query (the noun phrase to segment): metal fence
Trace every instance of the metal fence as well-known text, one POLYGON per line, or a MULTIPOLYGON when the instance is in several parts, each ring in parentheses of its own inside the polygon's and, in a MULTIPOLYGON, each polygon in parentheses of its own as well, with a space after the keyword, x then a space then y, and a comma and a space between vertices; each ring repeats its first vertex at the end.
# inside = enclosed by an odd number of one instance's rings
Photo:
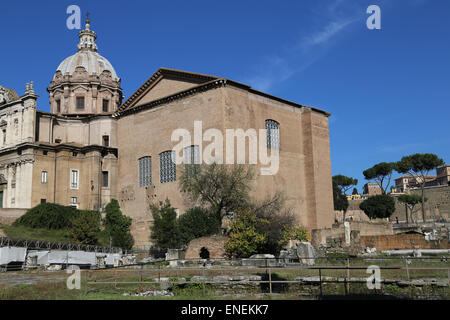
MULTIPOLYGON (((331 284, 342 284, 345 294, 351 294, 351 285, 368 283, 369 273, 364 277, 351 277, 356 272, 367 271, 369 264, 389 264, 385 266, 379 265, 379 271, 394 270, 400 271, 396 279, 380 279, 381 284, 398 284, 404 286, 412 286, 435 285, 446 287, 450 286, 450 265, 445 257, 372 257, 368 258, 342 257, 316 257, 315 260, 322 264, 312 266, 294 262, 284 263, 277 259, 252 259, 261 261, 263 265, 242 267, 242 260, 209 259, 205 260, 181 260, 161 261, 116 268, 110 278, 92 280, 93 277, 101 275, 102 270, 87 271, 86 278, 86 290, 101 285, 112 285, 116 288, 123 285, 163 285, 167 286, 191 283, 202 284, 204 296, 207 285, 220 285, 231 286, 243 284, 251 284, 264 286, 269 294, 274 293, 274 286, 288 286, 294 284, 318 286, 318 296, 322 298, 324 285, 331 284), (426 280, 414 279, 415 271, 436 272, 442 272, 438 282, 426 280), (310 278, 306 282, 304 277, 299 277, 292 279, 281 279, 276 275, 281 272, 303 272, 307 272, 310 278), (265 275, 259 279, 233 277, 242 273, 256 273, 265 275), (189 281, 181 282, 176 279, 183 275, 194 275, 201 276, 195 281, 189 281), (438 263, 443 267, 414 266, 416 262, 427 263, 438 263), (346 275, 330 277, 326 275, 331 271, 343 271, 346 275), (138 277, 137 281, 125 280, 131 276, 138 277), (185 266, 187 261, 189 265, 184 267, 178 264, 182 262, 185 266), (164 265, 172 261, 172 266, 164 265), (150 277, 152 281, 144 280, 150 277), (277 265, 272 265, 275 260, 277 265), (393 262, 396 265, 390 266, 393 262)), ((302 259, 310 259, 308 256, 302 259)), ((371 281, 376 282, 375 277, 371 281)))

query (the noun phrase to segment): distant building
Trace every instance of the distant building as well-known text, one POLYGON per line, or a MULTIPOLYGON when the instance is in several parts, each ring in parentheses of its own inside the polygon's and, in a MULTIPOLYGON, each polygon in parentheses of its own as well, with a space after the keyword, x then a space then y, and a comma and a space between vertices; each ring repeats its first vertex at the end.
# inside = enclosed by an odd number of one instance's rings
POLYGON ((358 194, 354 194, 350 195, 347 195, 347 199, 350 200, 357 200, 362 199, 362 195, 358 194))
POLYGON ((381 187, 380 187, 378 183, 371 182, 367 182, 363 187, 364 194, 370 196, 381 195, 382 193, 381 187))
POLYGON ((436 180, 437 185, 449 185, 450 187, 450 165, 444 165, 444 166, 437 168, 436 171, 437 175, 436 180))
MULTIPOLYGON (((395 188, 394 192, 397 193, 403 193, 407 190, 414 188, 419 188, 421 183, 421 178, 410 175, 403 175, 395 179, 395 188)), ((425 177, 425 186, 434 186, 436 182, 436 176, 432 175, 428 175, 426 176, 425 177)))

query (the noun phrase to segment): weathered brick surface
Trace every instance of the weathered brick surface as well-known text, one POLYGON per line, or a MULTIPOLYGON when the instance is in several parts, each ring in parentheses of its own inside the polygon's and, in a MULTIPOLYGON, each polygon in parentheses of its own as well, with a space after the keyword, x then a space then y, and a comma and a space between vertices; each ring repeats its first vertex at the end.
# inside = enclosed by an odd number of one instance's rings
POLYGON ((14 208, 0 208, 0 224, 6 225, 10 225, 17 219, 25 213, 28 209, 14 208))
MULTIPOLYGON (((394 234, 391 223, 375 223, 367 222, 351 221, 350 224, 350 228, 353 232, 355 230, 359 231, 361 236, 372 235, 392 235, 394 234)), ((311 242, 314 247, 318 248, 322 245, 326 245, 327 239, 330 238, 336 239, 337 238, 344 238, 344 223, 334 224, 332 228, 322 229, 313 230, 311 234, 311 242)))
POLYGON ((378 251, 382 250, 409 249, 448 249, 448 240, 434 240, 426 241, 423 235, 417 234, 401 234, 395 235, 361 236, 361 244, 365 247, 377 248, 378 251))
MULTIPOLYGON (((425 188, 425 196, 428 200, 425 204, 425 215, 427 220, 439 219, 443 219, 450 220, 450 186, 439 186, 437 187, 431 187, 425 188)), ((396 209, 392 216, 393 222, 397 216, 400 222, 406 222, 405 205, 401 203, 397 200, 398 196, 395 196, 396 202, 396 209)), ((413 216, 415 222, 417 220, 422 221, 421 207, 419 203, 414 209, 413 216)), ((410 191, 412 193, 421 195, 421 189, 415 189, 410 191)))
POLYGON ((225 257, 225 251, 224 247, 228 237, 222 236, 212 236, 210 237, 204 237, 192 240, 189 244, 185 255, 185 259, 200 259, 200 251, 204 246, 209 251, 211 259, 217 259, 225 257))

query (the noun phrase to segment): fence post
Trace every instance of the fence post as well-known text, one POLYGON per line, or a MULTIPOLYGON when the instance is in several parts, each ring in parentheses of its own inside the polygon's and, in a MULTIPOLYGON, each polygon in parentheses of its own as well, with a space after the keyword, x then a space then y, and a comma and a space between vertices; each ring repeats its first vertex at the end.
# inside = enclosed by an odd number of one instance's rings
POLYGON ((448 268, 448 283, 450 286, 450 268, 448 268))
POLYGON ((410 279, 409 271, 408 264, 408 259, 405 259, 406 268, 407 278, 408 282, 410 279))
POLYGON ((85 291, 85 296, 87 295, 88 291, 88 283, 90 279, 90 275, 89 270, 86 270, 86 276, 85 291))
POLYGON ((319 267, 319 277, 320 293, 320 297, 322 297, 322 277, 321 270, 319 267))
POLYGON ((158 266, 158 282, 160 282, 161 274, 161 263, 159 263, 158 266))
POLYGON ((272 293, 272 282, 271 271, 270 266, 268 270, 269 272, 269 291, 271 295, 272 293))
POLYGON ((145 265, 141 264, 140 279, 139 283, 141 287, 142 283, 143 275, 142 276, 143 270, 143 266, 145 265))
POLYGON ((202 287, 203 291, 203 296, 205 296, 205 271, 206 265, 204 265, 202 275, 203 273, 203 289, 202 287))
POLYGON ((347 270, 346 285, 345 283, 346 289, 346 294, 349 294, 350 290, 350 268, 349 270, 350 264, 350 260, 348 256, 347 259, 347 270))

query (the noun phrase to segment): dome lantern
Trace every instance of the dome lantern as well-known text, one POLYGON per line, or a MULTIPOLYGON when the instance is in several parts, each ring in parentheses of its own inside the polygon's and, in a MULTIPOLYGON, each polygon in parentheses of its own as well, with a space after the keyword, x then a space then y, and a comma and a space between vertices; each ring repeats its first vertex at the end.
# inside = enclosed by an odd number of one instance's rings
POLYGON ((79 32, 79 37, 80 41, 78 45, 78 50, 88 50, 96 52, 98 49, 97 45, 96 45, 95 41, 97 37, 95 32, 91 30, 90 29, 90 21, 88 17, 87 17, 85 21, 85 29, 79 32))

